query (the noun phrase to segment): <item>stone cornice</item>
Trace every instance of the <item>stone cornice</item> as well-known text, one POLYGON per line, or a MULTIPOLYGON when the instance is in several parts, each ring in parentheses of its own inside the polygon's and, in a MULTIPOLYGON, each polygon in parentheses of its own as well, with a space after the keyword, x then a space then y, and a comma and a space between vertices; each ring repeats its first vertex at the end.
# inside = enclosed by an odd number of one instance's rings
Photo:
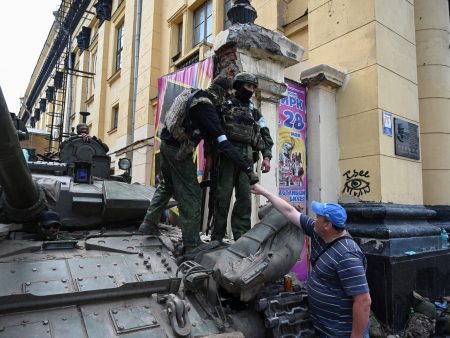
POLYGON ((308 87, 314 86, 319 84, 328 86, 334 88, 338 88, 342 86, 345 77, 344 73, 328 65, 324 64, 321 64, 305 70, 301 74, 300 79, 302 83, 308 87))
POLYGON ((279 33, 254 24, 234 24, 228 29, 219 33, 214 40, 214 51, 218 54, 222 48, 233 47, 248 50, 255 57, 263 59, 269 59, 280 63, 285 67, 291 66, 301 61, 304 53, 304 48, 279 33))

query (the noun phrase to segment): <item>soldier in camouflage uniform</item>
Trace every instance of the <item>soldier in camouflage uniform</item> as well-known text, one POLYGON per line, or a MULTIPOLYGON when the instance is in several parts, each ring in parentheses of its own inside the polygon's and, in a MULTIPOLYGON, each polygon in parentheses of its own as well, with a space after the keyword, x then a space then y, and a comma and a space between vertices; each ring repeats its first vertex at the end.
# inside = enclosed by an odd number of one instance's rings
MULTIPOLYGON (((256 109, 250 99, 258 85, 258 79, 251 73, 241 72, 234 78, 233 87, 236 91, 235 97, 226 101, 220 111, 225 131, 228 139, 241 154, 253 163, 257 162, 260 152, 263 158, 261 167, 263 173, 269 172, 270 168, 271 152, 273 141, 260 111, 256 109)), ((225 235, 228 215, 233 189, 235 189, 235 195, 236 201, 233 208, 231 222, 234 240, 236 240, 249 230, 251 226, 251 195, 249 182, 239 169, 219 151, 216 162, 219 172, 215 196, 214 223, 211 239, 221 241, 225 235)))
POLYGON ((201 189, 197 179, 197 169, 192 157, 192 153, 195 147, 201 139, 205 139, 205 143, 213 142, 239 170, 243 171, 246 180, 254 183, 258 181, 258 177, 253 171, 251 163, 241 156, 227 139, 221 126, 216 107, 223 103, 227 94, 227 89, 231 89, 230 75, 219 74, 208 89, 199 95, 194 97, 190 106, 187 110, 186 120, 189 119, 189 128, 188 137, 192 145, 190 151, 186 152, 189 147, 174 136, 178 131, 171 134, 165 126, 160 134, 161 144, 160 150, 163 181, 158 186, 144 219, 139 229, 140 233, 157 234, 160 217, 167 204, 172 196, 177 200, 180 214, 179 222, 182 227, 183 244, 185 254, 200 244, 199 236, 201 215, 201 189))

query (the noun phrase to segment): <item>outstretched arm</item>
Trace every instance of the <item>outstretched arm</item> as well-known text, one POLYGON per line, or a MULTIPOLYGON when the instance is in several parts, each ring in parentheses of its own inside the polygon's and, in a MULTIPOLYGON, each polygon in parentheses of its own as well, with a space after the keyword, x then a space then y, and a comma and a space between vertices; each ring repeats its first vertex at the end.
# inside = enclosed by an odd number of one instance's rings
POLYGON ((298 226, 300 226, 300 215, 302 214, 286 201, 279 197, 271 193, 259 184, 255 184, 251 186, 251 192, 258 195, 261 195, 267 198, 277 210, 285 216, 289 221, 298 226))

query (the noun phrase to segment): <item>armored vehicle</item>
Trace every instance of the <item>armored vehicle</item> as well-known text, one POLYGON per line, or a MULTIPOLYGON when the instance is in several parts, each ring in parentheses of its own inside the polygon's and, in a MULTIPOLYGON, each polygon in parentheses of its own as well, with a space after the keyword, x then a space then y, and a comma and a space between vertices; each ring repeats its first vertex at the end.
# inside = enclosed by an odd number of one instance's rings
POLYGON ((303 233, 271 208, 262 210, 260 223, 232 245, 227 246, 217 242, 205 243, 189 256, 177 257, 174 251, 177 229, 168 225, 157 237, 136 233, 136 225, 142 218, 154 192, 151 187, 130 183, 129 175, 109 176, 110 160, 101 142, 93 139, 88 144, 76 137, 70 138, 62 148, 59 161, 36 161, 27 163, 20 148, 17 134, 0 90, 0 162, 1 207, 0 212, 0 337, 199 337, 313 337, 313 332, 307 309, 307 294, 297 285, 290 285, 290 278, 282 279, 297 259, 303 242, 303 233))

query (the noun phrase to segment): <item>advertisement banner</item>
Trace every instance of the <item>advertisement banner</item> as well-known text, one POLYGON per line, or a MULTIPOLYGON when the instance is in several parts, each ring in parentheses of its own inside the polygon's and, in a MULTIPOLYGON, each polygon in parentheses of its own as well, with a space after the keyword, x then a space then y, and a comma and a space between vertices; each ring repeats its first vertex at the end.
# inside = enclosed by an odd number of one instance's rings
MULTIPOLYGON (((164 118, 166 113, 169 109, 175 98, 186 88, 201 88, 206 89, 209 85, 213 76, 213 61, 211 57, 207 59, 172 73, 163 76, 158 79, 158 97, 155 118, 155 133, 154 156, 151 184, 155 184, 158 180, 159 166, 159 155, 160 141, 158 131, 164 118)), ((199 159, 198 163, 198 175, 202 175, 204 166, 202 141, 197 149, 194 160, 199 159)))
POLYGON ((306 96, 305 88, 298 84, 293 82, 286 81, 288 88, 288 96, 280 100, 279 110, 278 131, 278 162, 279 196, 292 204, 305 213, 306 207, 306 114, 305 100, 306 96))
MULTIPOLYGON (((303 212, 306 212, 307 201, 306 199, 307 183, 306 176, 307 172, 306 167, 306 132, 307 128, 306 117, 306 91, 304 87, 294 82, 286 81, 288 88, 288 96, 280 100, 279 108, 278 133, 278 164, 279 196, 287 201, 303 212)), ((305 236, 304 244, 299 259, 292 269, 300 281, 306 283, 308 275, 309 259, 309 239, 305 236)))

